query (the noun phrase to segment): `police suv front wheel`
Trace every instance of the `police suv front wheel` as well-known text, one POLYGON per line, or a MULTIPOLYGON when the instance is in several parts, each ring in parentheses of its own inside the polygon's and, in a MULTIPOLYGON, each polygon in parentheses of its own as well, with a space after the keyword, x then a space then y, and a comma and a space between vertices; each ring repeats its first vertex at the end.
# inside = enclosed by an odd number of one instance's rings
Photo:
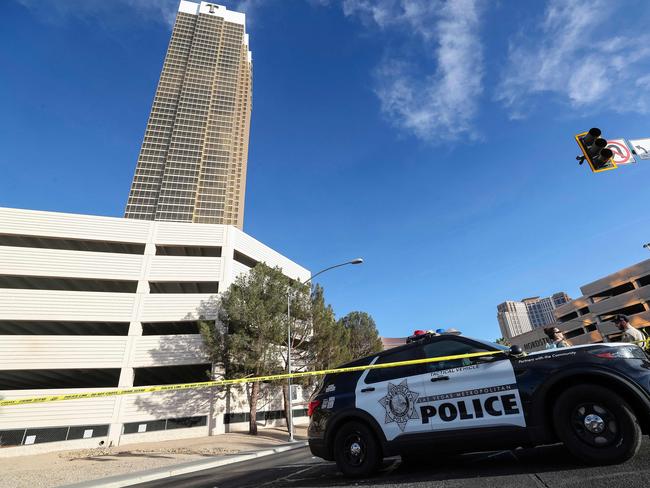
POLYGON ((642 432, 638 421, 632 409, 621 397, 609 389, 596 385, 587 384, 569 388, 560 395, 553 408, 553 415, 555 430, 571 454, 589 464, 612 464, 625 462, 638 452, 642 439, 642 432))
POLYGON ((343 425, 337 433, 334 442, 334 454, 337 466, 344 475, 352 477, 362 477, 371 475, 378 469, 383 458, 381 449, 371 429, 361 422, 352 421, 343 425))

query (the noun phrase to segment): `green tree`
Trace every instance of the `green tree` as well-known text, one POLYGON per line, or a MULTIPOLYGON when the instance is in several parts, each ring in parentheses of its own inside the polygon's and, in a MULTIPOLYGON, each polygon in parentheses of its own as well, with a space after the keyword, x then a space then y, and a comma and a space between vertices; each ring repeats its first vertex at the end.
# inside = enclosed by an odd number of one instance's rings
POLYGON ((312 336, 309 342, 309 365, 314 370, 327 369, 338 366, 352 359, 349 347, 349 332, 341 323, 336 320, 334 312, 331 306, 325 303, 324 292, 323 288, 317 284, 312 291, 311 299, 312 336))
POLYGON ((499 338, 494 341, 498 344, 506 346, 511 346, 511 343, 506 339, 502 337, 499 338))
POLYGON ((349 313, 338 321, 346 331, 349 337, 348 350, 353 360, 357 359, 371 354, 383 350, 383 346, 376 327, 374 320, 367 312, 355 311, 349 313))
MULTIPOLYGON (((221 297, 218 316, 219 320, 215 322, 205 322, 200 325, 201 332, 208 351, 214 364, 222 366, 226 378, 237 378, 282 373, 286 365, 287 317, 287 293, 292 293, 291 315, 297 318, 296 322, 305 323, 306 309, 304 288, 286 277, 278 267, 272 268, 263 263, 259 263, 246 274, 241 274, 221 297)), ((256 414, 260 388, 259 382, 253 382, 251 386, 249 408, 250 417, 249 434, 257 434, 256 414)))

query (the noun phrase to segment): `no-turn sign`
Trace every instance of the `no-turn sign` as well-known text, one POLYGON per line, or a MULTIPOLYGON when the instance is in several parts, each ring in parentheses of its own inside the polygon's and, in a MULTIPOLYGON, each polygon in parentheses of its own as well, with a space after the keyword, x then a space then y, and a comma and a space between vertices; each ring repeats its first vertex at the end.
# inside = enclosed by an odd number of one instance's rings
POLYGON ((611 149, 614 155, 613 160, 616 165, 622 165, 634 163, 636 162, 633 156, 624 139, 613 139, 608 141, 607 148, 611 149))
POLYGON ((634 150, 639 159, 646 160, 650 160, 650 138, 643 139, 629 140, 630 145, 634 150))

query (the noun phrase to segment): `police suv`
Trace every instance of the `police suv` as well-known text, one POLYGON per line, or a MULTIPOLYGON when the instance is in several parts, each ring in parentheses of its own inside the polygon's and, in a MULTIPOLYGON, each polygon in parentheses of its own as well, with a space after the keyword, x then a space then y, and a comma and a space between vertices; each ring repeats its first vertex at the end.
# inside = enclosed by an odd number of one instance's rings
POLYGON ((641 348, 631 344, 595 344, 538 352, 523 356, 519 347, 506 348, 497 344, 455 335, 426 335, 420 340, 355 361, 345 366, 361 366, 482 352, 502 352, 484 356, 327 375, 309 402, 309 447, 315 456, 336 461, 339 469, 348 476, 367 476, 380 468, 383 457, 400 454, 404 462, 412 462, 434 452, 470 452, 540 445, 561 441, 573 455, 588 463, 603 464, 623 462, 634 456, 640 447, 642 435, 650 432, 650 362, 641 348))

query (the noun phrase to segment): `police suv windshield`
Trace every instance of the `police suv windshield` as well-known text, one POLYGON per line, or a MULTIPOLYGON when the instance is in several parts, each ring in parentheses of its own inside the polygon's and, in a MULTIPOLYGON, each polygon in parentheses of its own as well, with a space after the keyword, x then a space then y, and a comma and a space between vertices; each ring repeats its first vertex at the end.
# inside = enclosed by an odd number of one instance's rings
POLYGON ((474 341, 482 344, 488 347, 499 350, 504 351, 508 351, 511 349, 510 348, 501 344, 495 343, 494 342, 471 338, 474 341))

